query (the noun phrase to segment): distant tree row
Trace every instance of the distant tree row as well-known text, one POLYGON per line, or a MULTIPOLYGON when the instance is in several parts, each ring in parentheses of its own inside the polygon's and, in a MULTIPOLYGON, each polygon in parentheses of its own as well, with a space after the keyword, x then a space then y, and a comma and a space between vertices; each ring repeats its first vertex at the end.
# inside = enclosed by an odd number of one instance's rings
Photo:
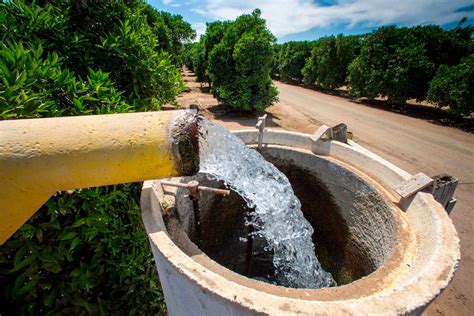
POLYGON ((207 30, 198 43, 188 45, 184 59, 186 66, 195 72, 198 81, 209 83, 213 94, 219 101, 234 108, 246 111, 253 110, 261 111, 276 101, 278 93, 272 82, 270 75, 273 57, 273 47, 275 43, 275 38, 266 27, 265 20, 260 17, 261 13, 258 9, 248 15, 242 15, 234 21, 219 21, 207 24, 207 30))
POLYGON ((462 21, 455 29, 445 30, 438 26, 420 26, 408 28, 385 27, 363 36, 345 36, 341 35, 325 37, 313 42, 290 42, 274 46, 275 58, 272 63, 272 75, 284 81, 307 84, 329 89, 334 89, 344 86, 348 86, 350 93, 356 96, 372 98, 379 97, 387 97, 390 102, 403 103, 408 99, 427 100, 440 106, 449 106, 452 113, 460 115, 469 115, 474 109, 473 95, 474 79, 474 47, 472 37, 474 26, 461 27, 462 21))

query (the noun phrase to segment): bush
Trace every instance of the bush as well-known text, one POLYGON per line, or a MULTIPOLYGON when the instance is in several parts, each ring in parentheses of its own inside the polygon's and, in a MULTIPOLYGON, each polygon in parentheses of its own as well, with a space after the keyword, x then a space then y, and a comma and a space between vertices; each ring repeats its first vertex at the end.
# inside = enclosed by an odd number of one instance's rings
POLYGON ((276 44, 274 45, 273 46, 273 57, 271 67, 271 77, 275 79, 278 79, 280 75, 279 64, 280 66, 280 57, 282 53, 283 47, 284 49, 285 44, 276 44))
POLYGON ((348 65, 358 56, 360 49, 360 39, 354 36, 347 36, 339 35, 336 37, 331 36, 319 39, 315 44, 310 56, 307 60, 302 71, 305 83, 311 85, 316 85, 324 88, 335 89, 346 84, 346 80, 348 71, 348 65))
POLYGON ((281 80, 289 82, 295 82, 299 83, 302 82, 303 78, 302 70, 305 65, 306 59, 311 55, 312 43, 306 41, 302 42, 290 42, 281 46, 279 57, 274 59, 278 61, 278 71, 281 80))
POLYGON ((247 111, 262 111, 276 101, 277 91, 273 85, 270 76, 271 66, 273 55, 273 46, 275 39, 265 26, 265 21, 260 16, 260 12, 257 8, 251 15, 242 15, 233 22, 227 22, 209 25, 204 38, 205 52, 209 52, 207 62, 207 70, 212 86, 212 94, 220 101, 236 109, 247 111))
POLYGON ((207 60, 205 56, 205 52, 204 48, 203 43, 199 42, 201 43, 196 43, 193 47, 193 52, 192 63, 194 71, 197 77, 196 80, 199 82, 208 82, 209 80, 207 74, 207 60))
POLYGON ((0 257, 2 292, 2 314, 42 314, 46 313, 53 314, 114 314, 118 313, 137 314, 146 314, 155 313, 164 307, 155 268, 149 247, 146 233, 142 226, 138 201, 135 197, 139 196, 141 187, 139 183, 75 191, 72 195, 61 193, 52 198, 6 243, 0 249, 0 257))
POLYGON ((435 76, 429 85, 428 100, 440 106, 449 106, 450 110, 456 115, 464 115, 469 116, 474 110, 474 94, 473 90, 474 84, 474 54, 460 61, 462 62, 458 65, 452 66, 441 65, 438 70, 435 76))
POLYGON ((405 28, 387 27, 379 29, 368 36, 365 40, 360 54, 350 67, 349 80, 352 92, 357 96, 365 96, 371 98, 388 96, 389 101, 404 103, 407 99, 414 98, 420 101, 426 99, 430 80, 434 77, 437 67, 441 64, 453 65, 458 63, 461 58, 468 55, 472 48, 471 35, 474 28, 470 26, 462 28, 460 26, 453 30, 444 30, 437 26, 420 26, 412 28, 405 28))
POLYGON ((9 45, 5 43, 0 46, 0 76, 2 80, 0 84, 0 119, 71 115, 96 114, 115 112, 126 112, 131 108, 122 99, 121 94, 110 79, 108 74, 100 70, 96 71, 90 69, 87 78, 83 81, 77 78, 71 71, 62 68, 61 58, 54 52, 43 58, 43 50, 41 46, 36 49, 25 49, 21 43, 13 43, 9 45))
POLYGON ((156 51, 156 39, 150 29, 146 27, 146 20, 144 16, 119 22, 113 31, 103 37, 101 43, 97 45, 101 50, 100 54, 101 58, 96 63, 103 69, 107 69, 120 89, 124 90, 129 96, 129 100, 141 110, 149 107, 155 109, 165 103, 173 101, 174 97, 184 89, 184 84, 181 79, 180 70, 173 64, 169 53, 156 51))
MULTIPOLYGON (((192 38, 189 25, 180 17, 158 12, 140 0, 92 1, 53 0, 37 2, 15 0, 0 3, 0 119, 6 119, 111 113, 156 109, 166 102, 171 102, 183 86, 179 73, 180 41, 192 38)), ((157 314, 165 308, 146 233, 140 219, 139 200, 141 185, 137 183, 80 190, 70 193, 57 193, 13 236, 0 249, 0 314, 157 314)))
POLYGON ((247 33, 242 36, 236 44, 234 49, 233 58, 235 62, 235 67, 236 73, 233 84, 229 86, 224 86, 219 90, 222 94, 222 100, 234 108, 246 110, 253 110, 262 111, 274 102, 276 98, 277 92, 270 79, 270 69, 272 49, 267 40, 260 36, 247 33), (234 98, 231 94, 227 97, 225 93, 237 92, 234 98))
POLYGON ((378 30, 369 36, 365 41, 360 54, 349 67, 349 80, 352 93, 358 96, 366 96, 370 98, 374 98, 378 96, 387 96, 390 102, 404 102, 410 98, 416 98, 423 101, 427 88, 427 83, 434 70, 434 64, 426 57, 426 51, 422 44, 415 41, 411 35, 409 30, 405 28, 399 29, 392 27, 386 27, 378 30))
POLYGON ((210 83, 212 94, 220 101, 233 108, 245 111, 262 111, 277 100, 277 91, 272 82, 270 76, 273 58, 275 39, 265 26, 265 21, 260 16, 260 10, 256 9, 251 15, 242 15, 234 21, 218 21, 207 24, 206 33, 201 37, 200 42, 187 46, 186 57, 188 67, 194 71, 197 77, 197 81, 210 83))
POLYGON ((183 63, 189 70, 194 71, 193 62, 192 60, 193 56, 193 47, 198 43, 187 43, 184 45, 183 58, 183 63))
POLYGON ((91 0, 79 1, 48 1, 44 6, 28 5, 23 1, 16 0, 0 6, 5 18, 2 27, 5 31, 1 40, 22 41, 36 48, 40 43, 46 52, 55 52, 62 57, 64 66, 78 75, 83 77, 87 76, 89 67, 108 72, 118 88, 124 91, 124 98, 142 110, 149 107, 155 109, 166 103, 173 101, 175 95, 184 89, 184 84, 180 78, 180 61, 181 41, 193 39, 195 34, 188 23, 184 22, 180 16, 173 16, 165 12, 159 12, 139 0, 125 1, 95 1, 91 0))

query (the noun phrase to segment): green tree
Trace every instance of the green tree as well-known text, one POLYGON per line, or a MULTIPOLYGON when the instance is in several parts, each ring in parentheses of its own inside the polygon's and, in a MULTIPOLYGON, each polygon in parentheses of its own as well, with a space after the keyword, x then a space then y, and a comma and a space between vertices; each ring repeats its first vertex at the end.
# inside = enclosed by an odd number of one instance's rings
POLYGON ((219 43, 213 46, 208 56, 208 71, 212 86, 212 92, 218 100, 234 108, 247 111, 252 110, 262 111, 276 100, 277 90, 273 85, 270 76, 272 58, 275 39, 265 26, 265 20, 260 17, 261 12, 257 9, 252 14, 239 16, 234 22, 226 22, 223 36, 219 43))
POLYGON ((197 64, 199 65, 198 70, 198 77, 199 81, 211 83, 209 71, 209 56, 213 48, 223 40, 224 35, 230 24, 230 21, 217 21, 206 24, 206 33, 202 36, 199 47, 197 46, 196 56, 197 64))
POLYGON ((187 43, 184 45, 183 58, 183 63, 189 70, 194 71, 193 62, 192 63, 193 55, 193 50, 194 46, 198 43, 187 43))
POLYGON ((280 51, 279 58, 274 60, 278 60, 278 64, 279 72, 281 80, 291 82, 296 82, 300 83, 303 79, 302 69, 305 65, 306 60, 311 54, 312 43, 307 41, 301 42, 291 42, 287 43, 282 46, 280 51))
POLYGON ((132 108, 123 100, 121 92, 117 89, 107 73, 90 69, 85 80, 81 80, 72 72, 62 67, 62 59, 54 52, 43 57, 43 50, 41 46, 36 49, 25 49, 21 43, 7 44, 3 42, 0 46, 0 90, 0 119, 25 118, 48 116, 55 116, 93 114, 102 114, 112 112, 127 112, 132 108))
POLYGON ((302 72, 304 76, 304 82, 311 85, 315 84, 324 88, 334 89, 345 85, 348 71, 348 65, 358 56, 360 49, 360 42, 359 38, 352 36, 347 36, 339 35, 336 37, 332 36, 319 39, 316 43, 311 53, 311 56, 307 59, 302 72))
POLYGON ((271 77, 276 79, 279 78, 280 74, 279 66, 280 64, 280 57, 281 53, 284 48, 285 44, 274 44, 273 47, 273 57, 271 67, 271 77))
POLYGON ((460 64, 452 66, 440 65, 436 74, 429 84, 428 101, 432 102, 440 106, 448 106, 453 113, 457 115, 464 115, 469 116, 474 110, 474 94, 473 90, 474 84, 474 55, 471 55, 463 59, 460 64))
POLYGON ((196 80, 199 82, 209 82, 209 79, 207 75, 207 61, 205 52, 204 43, 200 42, 195 44, 192 48, 192 62, 194 71, 197 77, 196 80))
POLYGON ((168 38, 168 44, 165 50, 170 54, 177 65, 182 65, 182 56, 184 48, 183 43, 188 42, 195 39, 197 33, 191 27, 189 23, 183 20, 182 16, 178 15, 173 15, 167 12, 159 12, 147 5, 148 10, 152 10, 157 17, 157 23, 152 23, 152 25, 159 25, 158 29, 153 28, 156 36, 160 37, 165 31, 168 38))
POLYGON ((446 30, 436 25, 430 25, 426 26, 417 26, 409 29, 410 34, 412 32, 413 40, 422 45, 425 49, 427 58, 434 64, 436 70, 442 64, 450 66, 459 64, 460 60, 472 53, 473 48, 471 38, 474 28, 474 26, 457 27, 450 30, 446 30))
POLYGON ((209 55, 212 49, 223 40, 225 32, 230 24, 232 22, 226 21, 218 21, 206 24, 206 30, 205 34, 201 36, 200 41, 187 46, 187 51, 186 53, 188 61, 188 68, 192 69, 196 75, 196 80, 199 82, 204 82, 211 83, 209 72, 209 55))
POLYGON ((404 102, 411 97, 423 100, 426 94, 428 81, 432 77, 434 70, 434 64, 428 59, 423 43, 419 43, 414 39, 413 35, 408 28, 385 27, 378 30, 367 37, 359 55, 349 67, 349 80, 352 93, 358 96, 365 96, 372 98, 379 96, 386 96, 390 102, 404 102))

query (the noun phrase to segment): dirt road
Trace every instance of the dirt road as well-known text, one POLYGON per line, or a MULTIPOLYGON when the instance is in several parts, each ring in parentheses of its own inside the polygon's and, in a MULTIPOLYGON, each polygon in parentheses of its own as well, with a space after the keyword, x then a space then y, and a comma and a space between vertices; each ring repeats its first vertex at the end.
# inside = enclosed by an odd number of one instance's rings
POLYGON ((287 110, 291 109, 298 112, 310 120, 317 121, 331 126, 341 122, 346 123, 358 142, 388 160, 412 173, 421 172, 431 175, 445 173, 458 177, 460 184, 457 190, 458 203, 450 215, 458 231, 461 241, 462 258, 460 267, 455 276, 454 280, 446 291, 437 299, 433 302, 425 314, 429 315, 441 313, 447 315, 474 315, 474 287, 472 282, 474 273, 474 232, 473 228, 474 184, 474 135, 453 128, 435 125, 425 121, 355 103, 343 98, 328 95, 312 90, 276 82, 278 88, 280 92, 280 106, 287 110))
MULTIPOLYGON (((474 135, 457 129, 433 124, 427 121, 402 115, 355 103, 347 99, 322 93, 301 87, 275 82, 280 92, 278 103, 266 110, 270 117, 269 127, 277 127, 289 130, 311 133, 322 124, 333 125, 344 121, 354 134, 354 140, 383 157, 411 173, 422 172, 431 175, 446 173, 457 177, 460 183, 456 192, 458 202, 451 215, 461 240, 462 257, 460 266, 452 283, 428 308, 424 315, 473 315, 474 309, 474 242, 473 217, 474 195, 474 135)), ((255 116, 245 117, 230 114, 223 114, 216 100, 210 94, 200 91, 198 83, 193 82, 192 73, 185 73, 185 78, 191 91, 183 95, 179 101, 184 106, 197 101, 210 112, 212 117, 230 129, 236 129, 253 127, 256 121, 255 116)))

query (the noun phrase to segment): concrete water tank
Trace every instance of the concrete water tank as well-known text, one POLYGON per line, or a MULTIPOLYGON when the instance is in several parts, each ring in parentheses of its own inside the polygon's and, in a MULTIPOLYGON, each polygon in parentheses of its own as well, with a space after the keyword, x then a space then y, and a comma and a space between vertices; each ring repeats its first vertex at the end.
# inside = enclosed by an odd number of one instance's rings
MULTIPOLYGON (((236 194, 225 197, 203 192, 199 203, 201 239, 197 239, 193 205, 185 189, 163 188, 157 180, 144 182, 141 201, 142 215, 152 248, 168 310, 171 315, 335 314, 419 314, 449 284, 460 260, 459 240, 453 224, 443 208, 429 193, 419 192, 401 205, 394 188, 408 179, 411 175, 351 141, 347 144, 335 141, 313 141, 310 135, 281 131, 269 131, 265 133, 263 156, 286 174, 302 204, 303 214, 315 229, 314 240, 317 255, 324 268, 332 273, 338 283, 337 287, 318 289, 299 289, 287 288, 260 281, 271 271, 271 254, 263 254, 256 241, 249 255, 248 245, 240 239, 246 228, 244 224, 245 202, 236 194)), ((258 133, 254 131, 240 131, 234 133, 250 147, 258 143, 258 133)), ((209 181, 199 174, 193 177, 173 178, 173 181, 199 180, 204 185, 222 187, 221 183, 209 181)))

